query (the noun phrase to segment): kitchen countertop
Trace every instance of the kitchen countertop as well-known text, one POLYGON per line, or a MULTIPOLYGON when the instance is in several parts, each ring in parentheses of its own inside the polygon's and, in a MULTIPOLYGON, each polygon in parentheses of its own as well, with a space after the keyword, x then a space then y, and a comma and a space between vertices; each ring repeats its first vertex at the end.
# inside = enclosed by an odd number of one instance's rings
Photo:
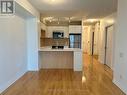
POLYGON ((50 47, 42 47, 38 50, 41 52, 42 51, 69 51, 82 52, 82 49, 76 48, 67 48, 67 47, 63 49, 53 49, 50 47))

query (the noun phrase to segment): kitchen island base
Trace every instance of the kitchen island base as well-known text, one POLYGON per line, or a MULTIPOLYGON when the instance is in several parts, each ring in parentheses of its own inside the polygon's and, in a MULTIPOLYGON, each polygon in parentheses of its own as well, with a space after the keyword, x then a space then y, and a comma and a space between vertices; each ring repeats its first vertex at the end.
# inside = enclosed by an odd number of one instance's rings
POLYGON ((39 59, 40 63, 39 61, 40 65, 40 69, 73 69, 75 71, 82 71, 82 51, 66 50, 62 51, 61 49, 60 51, 58 50, 54 51, 56 50, 50 51, 52 50, 47 51, 49 50, 42 49, 41 51, 40 49, 39 55, 39 59))
POLYGON ((41 69, 73 69, 73 52, 69 52, 55 51, 56 52, 52 51, 44 51, 40 53, 40 63, 41 69))

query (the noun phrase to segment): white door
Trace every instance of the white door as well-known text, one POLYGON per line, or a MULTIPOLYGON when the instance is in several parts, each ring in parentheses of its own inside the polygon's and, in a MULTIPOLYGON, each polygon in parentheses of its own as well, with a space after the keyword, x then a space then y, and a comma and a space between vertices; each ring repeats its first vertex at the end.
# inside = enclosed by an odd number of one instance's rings
POLYGON ((106 51, 106 65, 110 67, 112 70, 112 62, 113 48, 113 26, 109 26, 111 27, 108 27, 106 33, 107 31, 107 38, 106 51))

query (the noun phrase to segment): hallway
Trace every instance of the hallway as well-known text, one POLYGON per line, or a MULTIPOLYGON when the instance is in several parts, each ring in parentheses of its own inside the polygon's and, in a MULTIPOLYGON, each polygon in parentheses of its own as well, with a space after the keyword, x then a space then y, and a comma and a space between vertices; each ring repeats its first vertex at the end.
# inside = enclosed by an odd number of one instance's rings
POLYGON ((84 58, 87 60, 84 60, 85 67, 83 71, 83 73, 79 72, 73 72, 73 70, 42 70, 39 72, 29 72, 26 74, 20 79, 12 86, 1 95, 124 95, 122 91, 112 83, 112 71, 109 70, 106 66, 99 64, 97 60, 93 59, 89 56, 85 54, 84 53, 84 58))

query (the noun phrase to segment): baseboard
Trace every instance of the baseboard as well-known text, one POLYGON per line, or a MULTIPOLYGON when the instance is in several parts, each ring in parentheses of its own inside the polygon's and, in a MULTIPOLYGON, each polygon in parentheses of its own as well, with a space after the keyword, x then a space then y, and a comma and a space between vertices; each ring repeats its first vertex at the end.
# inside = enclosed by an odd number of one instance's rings
POLYGON ((41 69, 33 68, 35 69, 31 68, 33 69, 29 68, 28 71, 39 71, 41 69))
POLYGON ((125 88, 123 88, 125 87, 121 85, 121 83, 114 79, 113 78, 113 83, 117 86, 127 95, 127 89, 125 88))
POLYGON ((16 76, 12 78, 12 79, 7 82, 5 83, 7 84, 0 85, 0 94, 3 92, 14 83, 26 73, 28 71, 23 71, 21 72, 16 74, 16 76))

